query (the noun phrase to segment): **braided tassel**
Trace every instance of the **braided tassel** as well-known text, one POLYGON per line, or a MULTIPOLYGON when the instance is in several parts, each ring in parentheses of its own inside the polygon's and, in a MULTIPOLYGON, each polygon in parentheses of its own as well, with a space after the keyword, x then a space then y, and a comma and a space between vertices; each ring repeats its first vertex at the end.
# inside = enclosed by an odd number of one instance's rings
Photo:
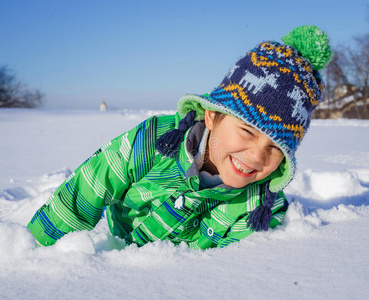
POLYGON ((191 111, 178 123, 178 129, 174 129, 163 134, 155 143, 155 148, 163 155, 170 157, 174 157, 177 153, 179 149, 180 145, 184 139, 185 132, 191 127, 193 123, 196 116, 196 111, 191 111))
POLYGON ((266 194, 263 200, 263 204, 260 204, 255 210, 251 212, 247 221, 248 226, 252 229, 256 231, 267 231, 269 227, 272 215, 272 211, 271 209, 274 203, 275 198, 276 194, 270 191, 269 188, 270 181, 265 184, 265 188, 266 194))

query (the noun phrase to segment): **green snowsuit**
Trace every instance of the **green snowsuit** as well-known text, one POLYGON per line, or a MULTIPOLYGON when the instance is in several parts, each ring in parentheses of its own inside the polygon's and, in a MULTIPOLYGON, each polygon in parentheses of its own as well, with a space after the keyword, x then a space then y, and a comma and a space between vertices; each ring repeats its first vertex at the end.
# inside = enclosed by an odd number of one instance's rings
MULTIPOLYGON (((268 179, 251 184, 241 189, 232 189, 224 185, 199 190, 199 173, 194 162, 194 154, 197 148, 198 136, 189 137, 191 129, 186 132, 185 139, 176 158, 164 157, 155 150, 155 140, 167 131, 177 127, 181 117, 177 114, 172 116, 155 116, 146 120, 134 128, 106 144, 73 172, 68 178, 36 213, 28 225, 39 245, 52 245, 66 233, 77 230, 92 230, 101 218, 104 206, 106 206, 107 218, 112 234, 121 237, 128 243, 135 243, 140 246, 152 241, 169 239, 176 244, 186 242, 191 248, 202 249, 213 247, 224 247, 249 235, 253 232, 246 223, 249 213, 259 206, 265 194, 265 184, 268 179)), ((272 209, 271 228, 280 224, 285 214, 288 204, 282 191, 278 191, 272 209)))

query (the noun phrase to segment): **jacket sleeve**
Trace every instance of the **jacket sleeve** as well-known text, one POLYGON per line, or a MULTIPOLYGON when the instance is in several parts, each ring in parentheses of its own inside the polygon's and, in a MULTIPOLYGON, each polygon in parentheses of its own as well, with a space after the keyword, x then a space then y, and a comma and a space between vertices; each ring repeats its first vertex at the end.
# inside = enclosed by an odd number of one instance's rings
POLYGON ((34 236, 38 245, 48 246, 53 244, 66 233, 77 230, 92 230, 101 218, 104 206, 116 203, 120 200, 125 192, 130 186, 132 177, 129 173, 129 159, 133 143, 135 139, 138 126, 108 143, 97 151, 87 160, 74 171, 61 185, 40 209, 39 208, 29 223, 28 227, 34 236))
MULTIPOLYGON (((247 221, 249 214, 243 217, 233 224, 230 228, 227 234, 217 243, 217 247, 224 247, 234 242, 237 242, 255 232, 248 226, 247 221)), ((274 228, 282 223, 288 207, 288 202, 283 192, 284 191, 279 191, 273 205, 272 210, 272 216, 269 227, 274 228)))

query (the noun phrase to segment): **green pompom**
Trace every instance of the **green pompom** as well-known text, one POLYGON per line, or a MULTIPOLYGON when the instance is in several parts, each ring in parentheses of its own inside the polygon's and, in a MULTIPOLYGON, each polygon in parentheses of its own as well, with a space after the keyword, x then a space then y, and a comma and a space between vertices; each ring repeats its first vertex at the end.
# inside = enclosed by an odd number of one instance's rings
POLYGON ((314 70, 320 70, 327 66, 330 61, 332 57, 332 52, 328 44, 329 42, 327 34, 316 26, 312 25, 312 26, 305 25, 305 26, 296 27, 295 29, 283 37, 282 40, 285 44, 293 47, 306 59, 312 64, 314 70))

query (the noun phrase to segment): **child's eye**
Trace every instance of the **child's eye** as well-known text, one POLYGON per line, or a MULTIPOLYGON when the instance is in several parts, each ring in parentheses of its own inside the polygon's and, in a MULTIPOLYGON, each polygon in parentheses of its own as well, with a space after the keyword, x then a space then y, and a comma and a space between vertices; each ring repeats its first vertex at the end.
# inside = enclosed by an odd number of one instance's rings
POLYGON ((271 148, 278 150, 279 152, 283 154, 282 150, 277 146, 275 145, 271 145, 271 148))
POLYGON ((243 130, 244 131, 249 134, 253 136, 255 135, 251 132, 251 131, 246 128, 242 128, 243 130))

